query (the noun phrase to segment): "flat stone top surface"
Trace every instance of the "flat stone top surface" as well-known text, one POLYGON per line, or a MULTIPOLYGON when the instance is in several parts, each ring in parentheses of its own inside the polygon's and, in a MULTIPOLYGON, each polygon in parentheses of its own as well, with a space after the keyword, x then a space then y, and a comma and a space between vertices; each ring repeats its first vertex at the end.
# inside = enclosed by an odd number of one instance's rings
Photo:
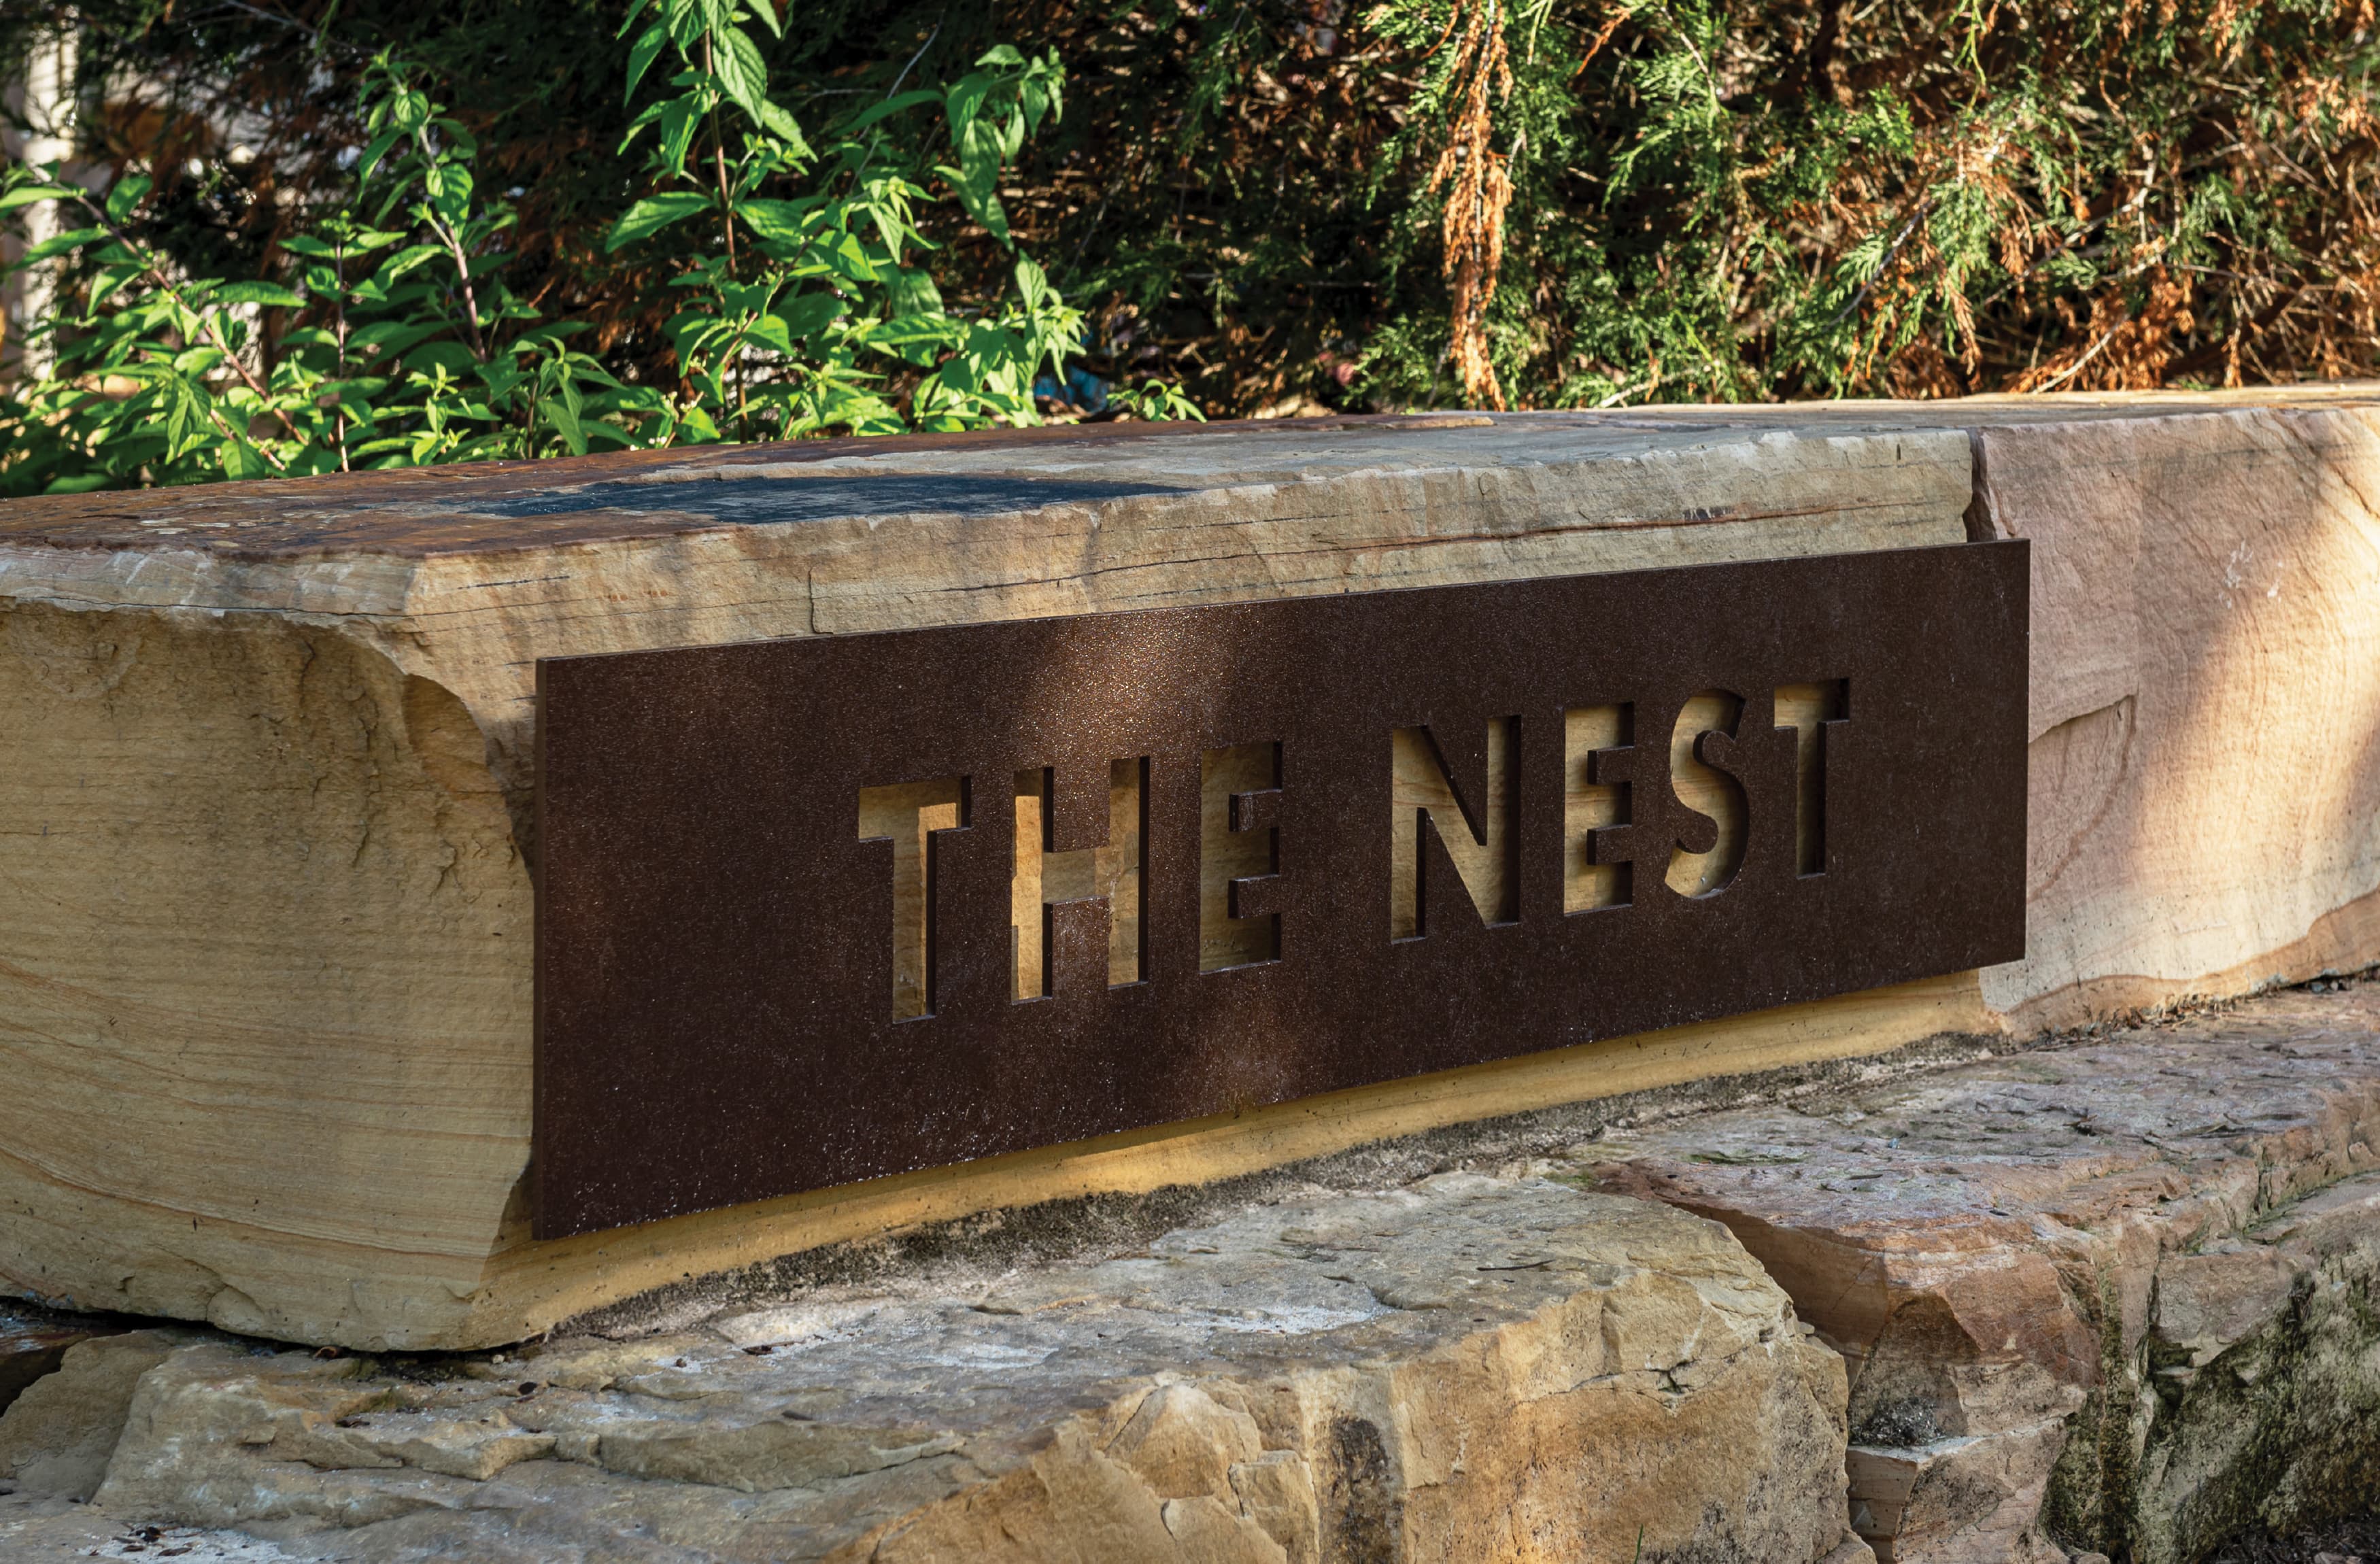
POLYGON ((253 559, 348 552, 414 556, 490 552, 747 526, 909 514, 993 515, 1048 506, 1388 473, 1407 475, 1637 459, 1767 437, 1828 438, 2268 408, 2380 406, 2380 382, 2341 383, 2224 393, 1980 397, 1944 403, 1860 402, 1662 407, 1605 412, 1488 414, 1467 412, 1208 424, 1117 424, 669 450, 0 502, 0 544, 106 550, 164 546, 253 559))

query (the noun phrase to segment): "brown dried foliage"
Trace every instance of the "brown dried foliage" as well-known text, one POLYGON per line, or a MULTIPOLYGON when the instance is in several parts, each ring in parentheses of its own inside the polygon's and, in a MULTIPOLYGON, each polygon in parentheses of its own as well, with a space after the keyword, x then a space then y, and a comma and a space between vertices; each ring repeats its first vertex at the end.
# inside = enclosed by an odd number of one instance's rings
POLYGON ((1509 98, 1512 88, 1501 0, 1461 0, 1450 23, 1450 35, 1459 34, 1451 66, 1452 112, 1445 146, 1427 185, 1433 194, 1444 189, 1442 273, 1449 284, 1451 357, 1467 395, 1500 410, 1508 406, 1489 355, 1486 316, 1500 277, 1505 216, 1514 193, 1507 157, 1492 145, 1497 131, 1490 102, 1509 98))

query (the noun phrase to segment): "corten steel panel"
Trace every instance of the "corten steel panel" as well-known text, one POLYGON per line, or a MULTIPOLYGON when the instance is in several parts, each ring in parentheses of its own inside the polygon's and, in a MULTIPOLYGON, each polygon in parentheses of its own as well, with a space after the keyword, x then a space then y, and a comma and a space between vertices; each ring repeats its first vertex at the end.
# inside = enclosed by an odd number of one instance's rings
POLYGON ((2023 948, 2027 557, 2021 540, 541 661, 535 1168, 537 1232, 564 1235, 1352 1086, 2017 959, 2023 948), (1112 758, 1147 758, 1143 982, 1110 988, 1097 918, 1060 915, 1054 996, 1011 1000, 1012 777, 1023 768, 1057 768, 1062 839, 1112 758), (1517 922, 1483 926, 1438 840, 1425 832, 1426 936, 1390 940, 1390 729, 1428 726, 1466 799, 1484 795, 1487 724, 1517 715, 1517 922), (1281 907, 1279 961, 1218 972, 1197 970, 1201 750, 1269 740, 1281 745, 1277 819, 1280 881, 1245 889, 1281 907), (1564 708, 1631 701, 1639 752, 1633 805, 1633 903, 1564 913, 1564 708), (935 839, 933 1015, 892 1018, 892 844, 857 836, 860 788, 953 776, 973 778, 969 825, 935 839), (1714 747, 1743 786, 1749 815, 1743 862, 1725 890, 1688 900, 1662 883, 1670 842, 1706 849, 1711 827, 1671 793, 1662 754, 1685 700, 1714 686, 1744 697, 1735 741, 1714 747), (1847 720, 1827 731, 1825 872, 1804 877, 1795 858, 1795 734, 1771 723, 1777 685, 1846 680, 1847 720))

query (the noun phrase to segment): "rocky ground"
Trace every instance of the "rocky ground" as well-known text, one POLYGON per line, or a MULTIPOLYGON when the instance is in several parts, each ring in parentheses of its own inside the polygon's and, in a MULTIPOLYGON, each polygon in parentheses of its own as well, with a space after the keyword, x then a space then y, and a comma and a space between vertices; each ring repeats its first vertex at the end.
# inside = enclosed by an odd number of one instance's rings
POLYGON ((2214 1556, 2214 1564, 2364 1564, 2380 1559, 2380 1514, 2369 1514, 2334 1522, 2281 1538, 2262 1534, 2240 1537, 2228 1543, 2214 1556))
POLYGON ((2058 1559, 2061 1543, 2153 1564, 2195 1564, 2228 1538, 2256 1529, 2288 1533, 2380 1499, 2380 986, 2326 984, 2215 1014, 1913 1078, 1834 1098, 1755 1107, 1608 1136, 1589 1148, 1597 1187, 1658 1199, 1726 1222, 1852 1367, 1850 1472, 1856 1525, 1904 1560, 2058 1559))
POLYGON ((2351 982, 1957 1065, 1843 1073, 1694 1115, 1609 1123, 1566 1146, 1483 1134, 1369 1189, 1284 1181, 1056 1257, 952 1237, 880 1267, 682 1290, 500 1354, 320 1357, 195 1327, 25 1315, 0 1336, 0 1558, 160 1558, 211 1561, 967 1559, 1291 1560, 2061 1561, 2097 1555, 2145 1564, 2380 1558, 2369 1515, 2380 1484, 2380 986, 2351 982))

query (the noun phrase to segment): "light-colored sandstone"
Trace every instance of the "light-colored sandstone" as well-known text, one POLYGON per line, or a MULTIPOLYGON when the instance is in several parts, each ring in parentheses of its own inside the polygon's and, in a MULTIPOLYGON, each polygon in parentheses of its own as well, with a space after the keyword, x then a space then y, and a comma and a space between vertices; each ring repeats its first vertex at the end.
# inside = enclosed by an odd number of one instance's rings
MULTIPOLYGON (((34 1564, 118 1554, 142 1522, 200 1559, 712 1561, 759 1558, 1259 1559, 1635 1558, 1657 1561, 1712 1558, 2199 1561, 2245 1528, 2285 1532, 2363 1501, 2380 1447, 2380 986, 2272 997, 2215 1017, 1928 1073, 1870 1064, 1753 1108, 1628 1125, 1552 1157, 1334 1194, 1298 1191, 1078 1260, 1043 1263, 991 1239, 859 1284, 694 1287, 601 1322, 606 1331, 510 1353, 384 1364, 278 1351, 198 1332, 114 1396, 106 1488, 85 1510, 27 1494, 0 1500, 0 1556, 34 1564), (1717 1226, 1585 1186, 1645 1191, 1724 1220, 1803 1303, 1793 1310, 1717 1226), (1852 1381, 1795 1319, 1804 1312, 1851 1355, 1852 1381), (1846 1475, 1852 1514, 1876 1541, 1824 1539, 1844 1514, 1846 1475)), ((1496 1164, 1502 1142, 1475 1131, 1447 1150, 1496 1164)))
POLYGON ((0 1306, 0 1412, 5 1412, 28 1387, 58 1369, 66 1351, 94 1337, 119 1333, 125 1327, 110 1322, 19 1305, 12 1307, 0 1306))
POLYGON ((455 1557, 723 1564, 730 1560, 1124 1560, 1187 1564, 1715 1558, 1843 1564, 1842 1371, 1723 1227, 1658 1205, 1594 1194, 1516 1170, 1498 1177, 1450 1172, 1402 1189, 1297 1197, 1165 1234, 1140 1255, 1000 1276, 956 1272, 762 1301, 618 1341, 585 1337, 428 1373, 207 1340, 183 1347, 142 1375, 96 1502, 107 1517, 265 1534, 291 1556, 393 1564, 455 1557))
POLYGON ((2031 539, 2034 553, 2028 959, 1985 974, 1985 998, 2020 1030, 2074 1024, 2106 1012, 2362 967, 2380 955, 2380 780, 2372 737, 2380 719, 2380 415, 2362 409, 2269 407, 2218 417, 2149 418, 1981 429, 1982 494, 1996 533, 2031 539))
POLYGON ((0 1416, 0 1478, 31 1490, 87 1500, 97 1491, 124 1429, 140 1379, 189 1340, 187 1332, 148 1329, 85 1340, 65 1352, 58 1370, 34 1382, 0 1416))

